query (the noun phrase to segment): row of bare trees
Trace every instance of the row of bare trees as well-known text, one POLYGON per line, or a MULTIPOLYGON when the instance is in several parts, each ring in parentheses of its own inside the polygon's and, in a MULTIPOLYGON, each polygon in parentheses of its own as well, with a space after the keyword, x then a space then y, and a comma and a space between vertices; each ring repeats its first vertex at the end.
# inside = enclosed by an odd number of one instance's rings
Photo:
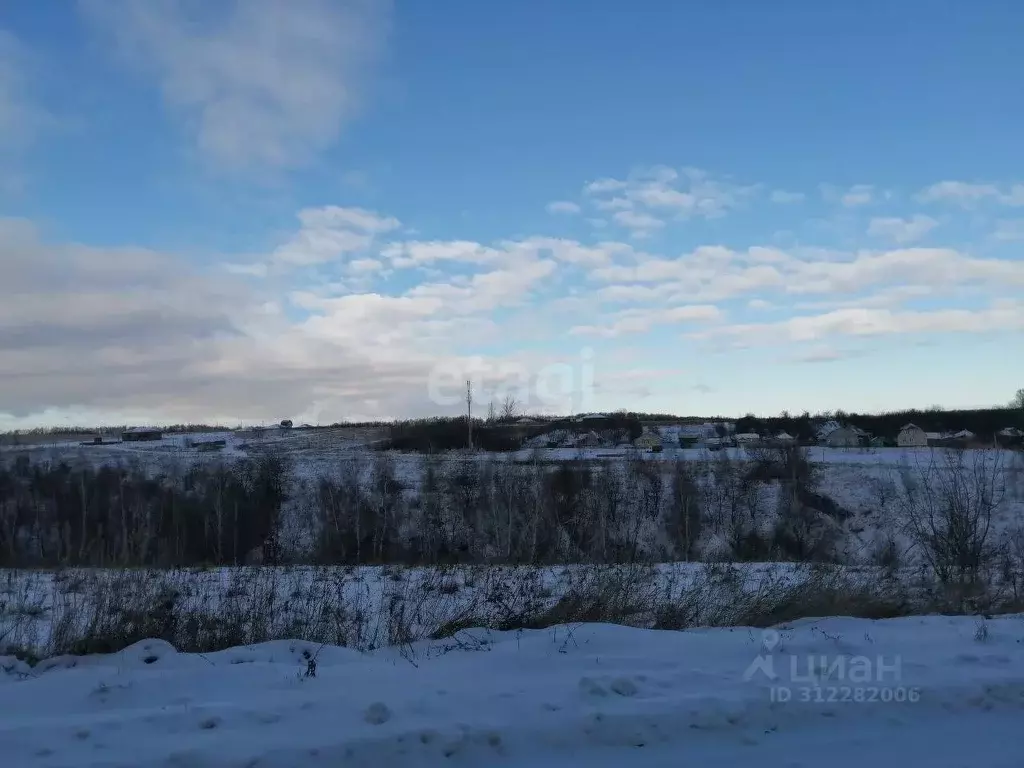
POLYGON ((557 462, 425 457, 419 481, 413 490, 398 478, 393 459, 383 454, 350 463, 337 476, 318 480, 314 503, 310 505, 311 526, 320 532, 315 549, 320 562, 604 563, 715 558, 736 560, 769 559, 834 560, 836 520, 831 520, 814 489, 816 478, 803 453, 798 448, 762 451, 753 461, 736 461, 724 453, 709 463, 649 460, 636 456, 624 462, 561 461, 557 462))
MULTIPOLYGON (((741 461, 723 452, 707 462, 647 460, 638 455, 621 462, 514 460, 455 454, 423 456, 418 467, 386 453, 358 453, 319 478, 300 480, 284 458, 269 454, 229 464, 201 464, 156 475, 139 467, 33 463, 26 455, 0 467, 0 566, 237 564, 250 561, 309 560, 341 564, 402 563, 619 563, 708 559, 738 561, 779 560, 832 562, 842 560, 847 511, 819 491, 819 470, 799 447, 757 450, 741 461)), ((942 581, 973 579, 996 555, 1008 556, 1010 545, 996 534, 995 520, 1005 505, 1009 473, 995 452, 947 453, 941 463, 902 469, 900 483, 878 497, 887 514, 898 515, 902 534, 930 570, 942 581)))
POLYGON ((139 466, 101 466, 35 463, 25 455, 0 468, 0 566, 43 566, 76 565, 111 566, 148 565, 166 566, 211 563, 238 564, 258 553, 258 559, 274 559, 282 506, 286 498, 289 475, 286 463, 272 454, 230 465, 200 465, 155 476, 139 466))

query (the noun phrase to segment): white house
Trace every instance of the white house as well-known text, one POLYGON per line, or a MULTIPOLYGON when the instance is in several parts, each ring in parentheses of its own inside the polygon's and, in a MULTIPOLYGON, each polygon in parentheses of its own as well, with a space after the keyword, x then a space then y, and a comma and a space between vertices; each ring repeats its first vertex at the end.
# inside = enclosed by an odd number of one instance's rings
POLYGON ((754 444, 761 441, 761 436, 755 433, 739 433, 734 436, 735 442, 739 445, 750 444, 754 444))
POLYGON ((903 427, 897 438, 897 446, 902 447, 926 447, 940 442, 944 440, 966 440, 975 437, 968 429, 955 433, 944 434, 936 432, 927 432, 911 423, 903 427))
POLYGON ((928 438, 927 434, 923 429, 912 423, 909 423, 901 428, 897 438, 897 445, 900 447, 926 447, 928 444, 928 438))
POLYGON ((864 431, 852 425, 848 425, 831 431, 825 438, 825 443, 830 447, 857 447, 863 444, 867 435, 864 431))

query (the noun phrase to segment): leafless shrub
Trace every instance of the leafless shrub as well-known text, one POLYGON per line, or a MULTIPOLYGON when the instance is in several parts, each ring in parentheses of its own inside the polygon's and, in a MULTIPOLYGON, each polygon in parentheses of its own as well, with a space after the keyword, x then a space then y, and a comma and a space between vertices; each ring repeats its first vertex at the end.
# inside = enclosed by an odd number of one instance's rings
POLYGON ((972 451, 970 458, 965 451, 946 451, 926 465, 917 467, 915 472, 905 465, 901 471, 904 486, 901 503, 911 534, 917 542, 921 555, 942 585, 976 583, 992 551, 992 517, 1004 502, 1005 490, 1000 452, 972 451))
POLYGON ((556 602, 540 612, 527 618, 524 628, 538 629, 573 623, 609 623, 642 626, 647 625, 656 608, 658 600, 658 584, 653 569, 636 565, 589 568, 576 578, 572 579, 556 602))
POLYGON ((880 619, 908 615, 914 612, 914 603, 906 591, 893 584, 886 584, 853 574, 840 566, 808 566, 794 579, 764 580, 755 592, 743 596, 734 619, 735 623, 743 626, 766 627, 805 617, 845 616, 880 619))
POLYGON ((898 497, 898 488, 893 478, 889 476, 871 478, 869 485, 871 492, 872 499, 878 513, 883 514, 895 502, 898 497))

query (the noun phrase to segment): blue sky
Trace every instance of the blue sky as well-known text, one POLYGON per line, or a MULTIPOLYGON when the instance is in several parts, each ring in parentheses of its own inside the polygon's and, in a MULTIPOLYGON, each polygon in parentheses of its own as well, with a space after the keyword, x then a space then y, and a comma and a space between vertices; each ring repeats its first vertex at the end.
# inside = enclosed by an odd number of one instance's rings
POLYGON ((1019 98, 1024 10, 1012 2, 855 3, 516 3, 327 1, 70 0, 5 6, 0 24, 0 426, 96 421, 335 419, 419 415, 457 410, 455 383, 472 377, 481 407, 511 391, 529 411, 631 408, 705 415, 1002 404, 1024 383, 1024 102, 1019 98))

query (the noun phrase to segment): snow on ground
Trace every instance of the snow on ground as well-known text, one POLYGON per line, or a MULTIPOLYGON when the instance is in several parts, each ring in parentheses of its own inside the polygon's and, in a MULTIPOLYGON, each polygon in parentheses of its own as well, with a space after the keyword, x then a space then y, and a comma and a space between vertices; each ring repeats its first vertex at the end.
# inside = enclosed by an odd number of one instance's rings
POLYGON ((771 630, 716 629, 664 632, 591 624, 504 633, 466 629, 453 640, 420 643, 406 650, 384 649, 370 653, 294 641, 280 641, 201 655, 181 654, 162 641, 143 641, 114 655, 53 659, 31 668, 9 658, 0 664, 0 751, 5 765, 27 768, 250 767, 489 765, 516 766, 812 766, 1019 766, 1024 693, 1024 616, 984 620, 969 618, 924 617, 877 621, 836 618, 803 620, 771 630))
MULTIPOLYGON (((210 626, 222 622, 241 629, 246 640, 296 636, 365 650, 393 644, 396 636, 420 639, 472 620, 496 625, 520 617, 541 615, 566 595, 601 594, 600 585, 613 585, 610 593, 653 610, 656 605, 687 605, 693 612, 691 622, 723 623, 738 609, 737 596, 775 593, 823 578, 813 567, 791 563, 708 564, 678 562, 649 566, 475 566, 395 568, 384 566, 342 567, 337 566, 257 567, 152 570, 130 569, 0 570, 0 652, 13 647, 42 657, 52 652, 56 634, 81 638, 118 616, 119 625, 131 620, 123 612, 146 611, 174 596, 172 611, 179 626, 210 626)), ((828 572, 856 584, 878 580, 877 570, 840 567, 828 572)), ((652 625, 654 616, 637 616, 635 620, 652 625)))

